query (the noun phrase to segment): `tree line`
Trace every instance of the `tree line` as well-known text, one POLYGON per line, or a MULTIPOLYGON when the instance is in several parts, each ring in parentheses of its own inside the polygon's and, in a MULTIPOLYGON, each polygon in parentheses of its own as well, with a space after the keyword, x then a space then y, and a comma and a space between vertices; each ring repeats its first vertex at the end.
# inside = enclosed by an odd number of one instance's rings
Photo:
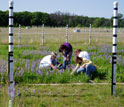
MULTIPOLYGON (((22 12, 14 12, 14 26, 16 26, 17 27, 20 23, 23 26, 39 26, 43 24, 45 24, 45 26, 58 27, 62 27, 67 25, 68 23, 69 27, 89 27, 90 24, 92 24, 92 27, 111 27, 113 26, 112 22, 113 24, 113 17, 109 18, 111 19, 106 18, 92 17, 84 16, 74 15, 76 14, 64 13, 60 12, 60 11, 53 13, 50 14, 41 12, 31 12, 26 11, 22 12)), ((9 12, 7 11, 0 11, 0 24, 1 28, 3 26, 8 26, 8 16, 9 12)), ((119 14, 118 17, 119 21, 118 22, 118 26, 120 27, 124 27, 124 19, 123 14, 119 14)))

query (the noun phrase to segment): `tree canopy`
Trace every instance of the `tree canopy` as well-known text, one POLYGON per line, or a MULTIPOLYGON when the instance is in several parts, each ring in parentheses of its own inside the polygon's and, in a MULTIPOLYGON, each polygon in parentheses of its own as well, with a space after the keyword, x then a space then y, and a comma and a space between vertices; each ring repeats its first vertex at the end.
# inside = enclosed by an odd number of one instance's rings
MULTIPOLYGON (((26 11, 22 12, 14 12, 14 26, 18 26, 20 24, 23 26, 39 26, 43 24, 45 24, 45 26, 53 26, 55 27, 66 26, 67 23, 70 27, 89 27, 89 26, 91 23, 93 27, 111 27, 113 26, 112 21, 113 23, 113 17, 111 17, 111 19, 95 17, 80 16, 73 14, 67 13, 63 13, 59 11, 54 13, 48 14, 49 13, 37 12, 31 12, 26 11)), ((0 11, 0 26, 8 26, 8 11, 0 11)), ((118 17, 118 26, 120 27, 124 27, 124 18, 123 14, 119 14, 118 17)))

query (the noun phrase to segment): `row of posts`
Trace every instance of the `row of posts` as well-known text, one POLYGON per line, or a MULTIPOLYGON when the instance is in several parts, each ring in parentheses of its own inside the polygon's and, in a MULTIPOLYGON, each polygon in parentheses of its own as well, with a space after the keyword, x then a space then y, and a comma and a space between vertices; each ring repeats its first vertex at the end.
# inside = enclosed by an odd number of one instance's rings
MULTIPOLYGON (((18 37, 18 47, 21 47, 21 25, 19 24, 18 37)), ((42 26, 42 45, 44 45, 44 23, 42 26)), ((66 25, 66 40, 64 41, 68 42, 68 25, 66 25)))
MULTIPOLYGON (((19 23, 19 27, 18 38, 18 47, 21 47, 21 25, 19 23)), ((68 23, 65 28, 66 28, 65 41, 66 42, 68 42, 69 38, 68 27, 68 23)), ((91 28, 92 26, 90 23, 89 32, 88 30, 89 34, 89 43, 91 46, 91 32, 93 32, 93 29, 91 28)), ((44 23, 42 26, 42 44, 43 46, 45 42, 44 41, 45 37, 44 39, 44 23)))
MULTIPOLYGON (((13 83, 13 24, 14 26, 13 19, 13 0, 9 0, 9 45, 8 60, 8 76, 9 92, 9 107, 12 107, 12 99, 13 83)), ((115 1, 114 3, 113 16, 113 44, 112 48, 113 46, 112 51, 112 87, 111 89, 112 95, 116 95, 116 61, 117 57, 116 59, 117 53, 117 35, 118 19, 118 2, 115 1)), ((19 45, 18 43, 19 47, 21 43, 21 25, 19 25, 19 36, 18 34, 19 41, 18 39, 19 45)), ((42 26, 42 43, 44 46, 44 23, 42 26)), ((91 26, 90 24, 89 33, 89 44, 91 44, 91 26)), ((68 24, 66 27, 66 42, 68 42, 68 24)))
MULTIPOLYGON (((18 47, 21 47, 21 25, 19 24, 18 37, 18 47)), ((68 42, 69 37, 68 32, 68 25, 66 25, 66 32, 65 39, 66 37, 65 41, 68 42)), ((42 26, 42 45, 44 45, 44 23, 42 26)), ((90 23, 89 34, 89 44, 91 44, 91 25, 90 23)))

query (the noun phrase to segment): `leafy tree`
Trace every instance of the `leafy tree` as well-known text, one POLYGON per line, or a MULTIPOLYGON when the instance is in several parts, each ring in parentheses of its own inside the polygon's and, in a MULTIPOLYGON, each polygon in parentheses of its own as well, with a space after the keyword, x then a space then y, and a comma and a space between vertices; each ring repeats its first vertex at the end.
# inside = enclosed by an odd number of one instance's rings
POLYGON ((8 26, 8 11, 0 11, 0 26, 8 26))
MULTIPOLYGON (((20 24, 23 26, 30 26, 34 25, 38 26, 44 24, 47 26, 66 26, 67 23, 70 27, 77 27, 75 26, 82 27, 89 27, 89 26, 91 23, 93 27, 108 27, 113 26, 113 17, 110 18, 112 19, 102 18, 94 17, 80 16, 73 14, 67 13, 63 13, 59 11, 51 14, 39 12, 31 12, 26 11, 22 12, 14 12, 14 26, 18 26, 20 24)), ((8 26, 8 11, 0 11, 0 26, 8 26)), ((124 19, 123 14, 118 14, 118 23, 119 27, 124 27, 124 19)))
POLYGON ((104 18, 96 18, 95 21, 94 21, 92 26, 94 27, 98 27, 103 26, 104 22, 104 18))
POLYGON ((42 25, 42 13, 40 12, 33 12, 32 14, 31 25, 38 25, 36 26, 41 25, 42 25))
MULTIPOLYGON (((118 27, 124 27, 124 19, 123 14, 119 13, 118 16, 118 27)), ((113 25, 113 18, 112 16, 110 20, 111 24, 111 28, 113 25)))

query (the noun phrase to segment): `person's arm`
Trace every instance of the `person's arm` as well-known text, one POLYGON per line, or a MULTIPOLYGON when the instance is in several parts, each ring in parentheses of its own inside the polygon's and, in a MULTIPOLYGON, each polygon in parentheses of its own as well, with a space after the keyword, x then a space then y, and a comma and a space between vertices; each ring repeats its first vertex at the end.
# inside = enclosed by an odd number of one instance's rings
POLYGON ((66 57, 63 51, 62 50, 62 54, 65 58, 66 57))
POLYGON ((57 61, 57 63, 55 63, 59 66, 62 66, 62 64, 57 61))
POLYGON ((59 65, 60 63, 59 64, 58 60, 56 64, 59 65))
POLYGON ((47 61, 47 62, 50 66, 52 69, 56 69, 56 68, 52 63, 52 59, 50 57, 47 61))
POLYGON ((69 57, 72 53, 72 51, 70 51, 67 56, 69 59, 69 57))
POLYGON ((69 61, 69 58, 72 53, 72 50, 71 53, 70 51, 66 57, 66 60, 69 61))
POLYGON ((64 55, 64 53, 59 47, 59 52, 61 52, 63 56, 67 57, 64 55))
POLYGON ((56 67, 52 64, 50 64, 50 65, 52 69, 56 69, 56 67))
POLYGON ((87 65, 92 64, 92 61, 89 60, 85 58, 83 58, 83 65, 81 67, 83 68, 87 65))
POLYGON ((73 71, 72 70, 71 75, 75 72, 76 72, 76 71, 79 67, 81 65, 77 64, 73 71))
POLYGON ((102 68, 93 63, 94 66, 100 69, 102 68))

